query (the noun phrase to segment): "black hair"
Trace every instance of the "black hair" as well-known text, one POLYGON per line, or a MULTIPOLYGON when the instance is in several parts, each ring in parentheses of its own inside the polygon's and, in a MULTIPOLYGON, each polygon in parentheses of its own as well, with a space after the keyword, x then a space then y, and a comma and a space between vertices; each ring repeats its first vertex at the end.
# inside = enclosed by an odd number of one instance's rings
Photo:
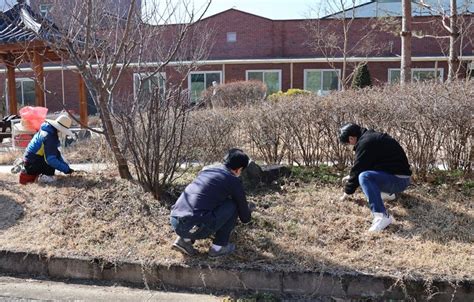
POLYGON ((243 150, 235 148, 231 148, 224 157, 223 163, 228 169, 235 170, 241 168, 245 169, 248 165, 249 161, 249 157, 243 151, 243 150))
POLYGON ((361 127, 358 125, 354 123, 348 123, 346 124, 340 128, 339 133, 339 141, 344 144, 350 143, 349 142, 349 136, 353 136, 359 138, 361 135, 361 127))

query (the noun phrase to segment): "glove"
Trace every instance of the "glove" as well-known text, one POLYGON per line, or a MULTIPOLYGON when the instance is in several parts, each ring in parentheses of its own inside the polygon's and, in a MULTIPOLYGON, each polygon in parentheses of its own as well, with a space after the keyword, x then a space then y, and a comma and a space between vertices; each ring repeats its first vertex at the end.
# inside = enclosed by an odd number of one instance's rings
POLYGON ((343 197, 342 195, 339 199, 341 202, 347 200, 345 199, 349 198, 349 194, 345 193, 344 192, 343 197))
POLYGON ((71 174, 75 171, 74 170, 70 168, 69 171, 68 171, 64 174, 71 174))
POLYGON ((348 176, 343 177, 342 180, 341 179, 343 185, 350 179, 350 175, 346 175, 348 176))

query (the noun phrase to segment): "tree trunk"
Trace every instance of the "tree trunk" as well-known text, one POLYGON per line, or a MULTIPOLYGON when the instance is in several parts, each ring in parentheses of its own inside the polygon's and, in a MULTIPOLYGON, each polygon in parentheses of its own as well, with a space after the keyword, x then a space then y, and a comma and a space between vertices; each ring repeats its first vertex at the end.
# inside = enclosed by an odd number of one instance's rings
POLYGON ((105 97, 103 92, 98 92, 98 98, 97 102, 99 105, 101 113, 101 117, 106 135, 104 136, 109 140, 109 144, 111 148, 117 163, 119 174, 122 179, 132 179, 128 164, 120 149, 111 119, 110 113, 107 107, 106 97, 105 97))
POLYGON ((402 8, 403 12, 402 21, 401 42, 402 46, 401 61, 401 67, 400 82, 402 86, 411 81, 411 58, 412 40, 411 42, 412 34, 412 15, 411 0, 403 0, 402 8))
POLYGON ((457 0, 450 0, 450 8, 451 12, 450 19, 450 45, 449 52, 448 75, 448 81, 452 81, 458 78, 459 66, 460 62, 459 61, 459 31, 457 19, 458 19, 457 12, 457 0))

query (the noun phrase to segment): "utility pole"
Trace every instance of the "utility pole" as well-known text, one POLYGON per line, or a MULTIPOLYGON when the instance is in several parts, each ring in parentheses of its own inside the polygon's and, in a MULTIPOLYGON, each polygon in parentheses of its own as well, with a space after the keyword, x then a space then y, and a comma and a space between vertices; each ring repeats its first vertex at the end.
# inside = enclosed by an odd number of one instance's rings
POLYGON ((411 67, 412 33, 412 11, 411 0, 402 0, 402 21, 401 42, 402 46, 401 55, 401 69, 400 82, 402 86, 411 81, 411 67))

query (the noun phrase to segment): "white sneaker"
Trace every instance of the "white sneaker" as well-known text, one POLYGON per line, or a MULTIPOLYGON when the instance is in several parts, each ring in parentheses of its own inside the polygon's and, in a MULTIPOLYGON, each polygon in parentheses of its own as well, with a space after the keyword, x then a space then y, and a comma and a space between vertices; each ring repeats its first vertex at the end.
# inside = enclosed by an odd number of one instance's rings
POLYGON ((393 218, 389 215, 388 214, 386 215, 382 213, 373 213, 374 218, 373 219, 372 225, 368 231, 371 232, 380 232, 393 222, 393 218))
POLYGON ((38 183, 51 183, 56 181, 55 177, 54 176, 50 176, 41 174, 41 176, 40 174, 37 180, 38 183))
POLYGON ((395 193, 389 193, 381 192, 381 197, 383 201, 392 201, 396 199, 396 197, 395 193))

